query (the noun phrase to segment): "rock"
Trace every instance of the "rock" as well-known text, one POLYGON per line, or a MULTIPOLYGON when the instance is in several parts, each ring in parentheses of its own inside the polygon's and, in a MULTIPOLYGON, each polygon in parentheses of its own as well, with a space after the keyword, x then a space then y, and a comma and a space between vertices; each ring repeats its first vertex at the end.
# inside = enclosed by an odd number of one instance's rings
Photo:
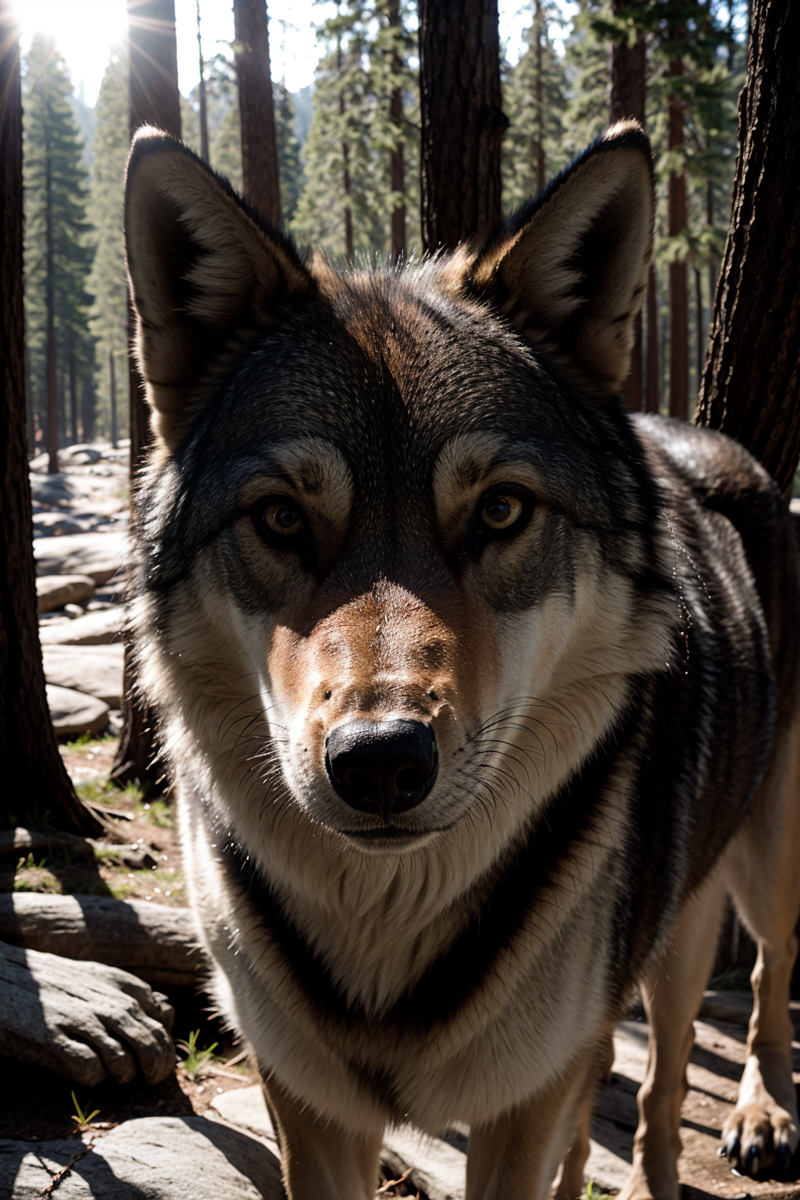
POLYGON ((465 1200, 466 1154, 464 1149, 458 1149, 442 1139, 421 1134, 411 1126, 402 1126, 387 1132, 382 1149, 382 1159, 397 1179, 410 1167, 409 1182, 428 1196, 429 1200, 465 1200))
POLYGON ((33 515, 33 535, 35 539, 47 536, 61 536, 81 533, 86 531, 85 527, 82 522, 65 513, 47 511, 33 515))
POLYGON ((121 604, 99 611, 89 612, 82 616, 40 625, 40 640, 42 645, 81 645, 85 646, 106 645, 120 641, 125 622, 125 609, 121 604))
POLYGON ((76 690, 98 698, 112 708, 120 708, 123 686, 123 667, 124 647, 119 643, 115 645, 57 644, 47 644, 42 647, 45 677, 48 684, 76 690))
POLYGON ((103 896, 64 896, 20 892, 0 894, 0 939, 11 944, 40 951, 55 952, 77 960, 91 960, 121 967, 157 987, 170 992, 195 989, 202 964, 194 916, 188 908, 171 907, 133 900, 123 901, 103 896))
POLYGON ((81 574, 90 576, 98 583, 103 583, 110 579, 130 558, 129 540, 126 532, 90 532, 57 537, 44 537, 35 539, 34 546, 37 574, 81 574))
POLYGON ((266 1104, 263 1090, 260 1084, 229 1091, 215 1097, 211 1102, 211 1109, 224 1121, 266 1141, 278 1148, 278 1142, 266 1104))
POLYGON ((277 1158, 256 1139, 201 1116, 144 1118, 129 1120, 107 1133, 96 1136, 88 1150, 76 1139, 30 1143, 0 1140, 0 1196, 23 1200, 39 1200, 53 1179, 68 1163, 74 1163, 55 1190, 56 1200, 281 1200, 283 1193, 277 1158))
MULTIPOLYGON (((33 471, 30 474, 30 483, 33 499, 46 506, 53 505, 63 505, 71 501, 73 493, 69 480, 62 474, 40 474, 33 471)), ((45 468, 46 467, 47 457, 43 455, 45 468)))
POLYGON ((81 465, 98 462, 103 456, 99 449, 88 444, 75 444, 64 448, 59 451, 59 457, 71 465, 81 465))
POLYGON ((96 585, 93 579, 84 575, 43 575, 36 578, 37 606, 39 613, 48 612, 62 608, 65 604, 89 601, 95 596, 96 585))
POLYGON ((76 690, 48 684, 46 688, 48 705, 56 736, 78 736, 84 733, 98 734, 104 730, 108 723, 109 706, 102 701, 76 690))
POLYGON ((152 1085, 166 1078, 172 1071, 176 1054, 169 1034, 174 1014, 166 999, 128 972, 93 962, 82 962, 0 943, 0 1056, 38 1066, 85 1086, 94 1086, 109 1077, 120 1083, 130 1082, 139 1067, 152 1085))

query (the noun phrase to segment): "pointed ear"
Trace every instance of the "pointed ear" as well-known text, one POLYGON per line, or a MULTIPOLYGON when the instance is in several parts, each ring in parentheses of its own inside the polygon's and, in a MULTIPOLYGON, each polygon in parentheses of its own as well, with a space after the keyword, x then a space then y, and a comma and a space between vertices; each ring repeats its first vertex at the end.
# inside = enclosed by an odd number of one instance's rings
POLYGON ((643 300, 653 241, 654 199, 650 145, 638 123, 622 121, 572 163, 514 218, 502 235, 473 260, 467 283, 471 291, 489 299, 520 333, 567 365, 593 393, 618 394, 629 370, 635 318, 643 300))
POLYGON ((137 316, 137 349, 157 434, 171 451, 180 443, 211 382, 221 374, 239 346, 275 322, 279 306, 310 291, 312 280, 289 240, 259 224, 229 186, 188 149, 162 132, 146 127, 137 132, 128 162, 125 203, 126 254, 133 302, 137 316))

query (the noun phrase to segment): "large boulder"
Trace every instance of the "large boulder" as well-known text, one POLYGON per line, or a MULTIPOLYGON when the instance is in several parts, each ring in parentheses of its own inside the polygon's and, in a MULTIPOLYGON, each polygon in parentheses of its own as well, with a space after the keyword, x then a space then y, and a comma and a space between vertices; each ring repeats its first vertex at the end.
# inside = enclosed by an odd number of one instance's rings
POLYGON ((150 1084, 159 1083, 171 1073, 176 1056, 170 1035, 174 1014, 165 997, 127 971, 94 962, 78 962, 59 956, 0 943, 0 1057, 35 1065, 90 1088, 110 1078, 119 1083, 131 1082, 139 1069, 150 1084))
POLYGON ((112 645, 45 644, 42 648, 46 683, 79 691, 97 698, 112 708, 120 708, 123 689, 123 669, 124 647, 121 643, 112 645))
POLYGON ((135 1118, 94 1139, 87 1150, 77 1139, 30 1143, 0 1140, 0 1195, 20 1200, 40 1200, 56 1175, 72 1163, 57 1185, 57 1200, 279 1200, 284 1196, 277 1159, 263 1143, 236 1130, 198 1116, 135 1118))
POLYGON ((99 734, 107 727, 109 718, 109 705, 98 699, 76 690, 48 684, 46 688, 48 705, 56 736, 78 736, 84 733, 99 734))
POLYGON ((92 599, 96 590, 96 583, 91 577, 83 575, 41 575, 36 578, 37 608, 39 614, 58 610, 71 603, 80 603, 92 599))
POLYGON ((120 641, 125 622, 125 609, 121 604, 97 611, 90 612, 70 620, 55 619, 50 623, 40 625, 40 640, 42 645, 69 645, 80 646, 107 645, 120 641))
POLYGON ((190 909, 132 900, 124 901, 108 896, 73 895, 69 896, 19 892, 0 894, 0 941, 44 952, 53 952, 78 960, 91 960, 123 968, 155 986, 168 992, 194 990, 203 965, 198 948, 199 938, 194 916, 190 909))
POLYGON ((109 531, 65 535, 57 537, 43 537, 35 539, 34 547, 37 575, 81 574, 89 576, 99 584, 108 581, 130 558, 129 538, 126 532, 114 532, 109 531))

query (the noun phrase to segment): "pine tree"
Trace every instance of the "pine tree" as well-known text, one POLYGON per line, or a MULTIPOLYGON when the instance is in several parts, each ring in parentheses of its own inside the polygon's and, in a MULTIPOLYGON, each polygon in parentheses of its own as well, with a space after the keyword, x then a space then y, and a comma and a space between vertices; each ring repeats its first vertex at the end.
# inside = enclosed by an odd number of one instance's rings
POLYGON ((507 72, 503 92, 503 105, 510 122, 503 144, 503 194, 505 210, 512 212, 537 191, 566 164, 564 115, 568 84, 563 62, 557 54, 549 34, 549 25, 560 22, 560 12, 552 0, 533 0, 533 22, 524 34, 525 50, 515 67, 507 72))
POLYGON ((31 375, 38 398, 48 397, 46 411, 40 401, 39 418, 46 421, 50 470, 58 471, 58 364, 65 371, 71 354, 80 369, 93 357, 93 346, 86 327, 90 298, 85 288, 92 257, 86 213, 86 191, 81 146, 70 103, 71 82, 66 68, 52 41, 36 34, 27 58, 23 93, 26 281, 26 313, 31 375))
POLYGON ((305 183, 291 228, 300 242, 313 244, 335 257, 351 260, 357 251, 385 250, 386 236, 379 217, 377 197, 388 190, 384 180, 378 176, 369 138, 370 112, 373 102, 369 73, 368 30, 370 11, 362 0, 346 0, 346 4, 338 3, 336 15, 323 22, 317 34, 327 47, 316 70, 312 120, 305 148, 305 183))
POLYGON ((295 131, 295 112, 291 97, 283 80, 273 84, 274 108, 283 224, 288 225, 294 216, 302 186, 303 174, 300 147, 295 131))
POLYGON ((127 293, 122 212, 125 168, 128 150, 128 70, 124 55, 114 51, 104 77, 98 95, 93 167, 89 203, 89 217, 94 228, 95 254, 88 285, 94 299, 90 313, 90 329, 96 341, 96 384, 100 399, 98 413, 100 427, 105 434, 111 435, 111 362, 113 357, 116 379, 123 380, 127 375, 127 293))

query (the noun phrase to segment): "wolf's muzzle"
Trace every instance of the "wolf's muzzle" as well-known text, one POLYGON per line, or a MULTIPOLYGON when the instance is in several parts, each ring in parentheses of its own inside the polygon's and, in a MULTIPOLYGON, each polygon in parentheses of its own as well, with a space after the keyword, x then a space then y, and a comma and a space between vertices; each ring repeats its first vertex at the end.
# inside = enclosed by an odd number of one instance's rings
POLYGON ((438 773, 438 752, 432 726, 420 721, 403 719, 378 722, 359 718, 332 729, 326 741, 326 769, 331 782, 337 793, 351 806, 360 811, 381 815, 385 821, 389 816, 404 812, 418 805, 430 792, 438 773))

